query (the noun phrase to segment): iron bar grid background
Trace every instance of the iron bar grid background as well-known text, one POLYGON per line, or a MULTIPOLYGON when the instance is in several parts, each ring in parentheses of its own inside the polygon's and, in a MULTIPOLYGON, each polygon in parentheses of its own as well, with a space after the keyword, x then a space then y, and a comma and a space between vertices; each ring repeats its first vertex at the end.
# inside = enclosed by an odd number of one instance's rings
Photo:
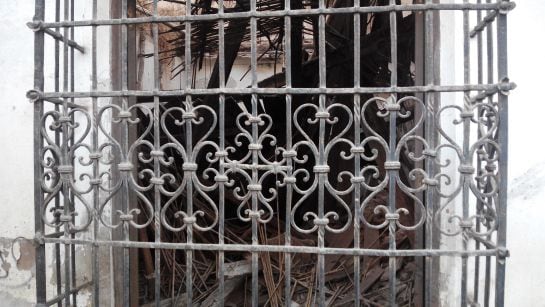
MULTIPOLYGON (((393 0, 383 6, 327 7, 325 0, 319 0, 317 9, 292 9, 290 0, 279 11, 258 11, 259 0, 250 0, 249 11, 225 13, 223 0, 218 1, 218 14, 194 15, 189 4, 184 16, 158 16, 158 0, 154 0, 151 17, 130 17, 128 0, 121 0, 121 18, 98 19, 97 0, 92 0, 92 20, 74 20, 74 0, 56 0, 54 22, 46 22, 45 0, 36 0, 36 17, 28 25, 35 33, 35 88, 27 93, 34 105, 35 175, 36 274, 38 306, 77 305, 77 292, 92 286, 93 305, 100 306, 100 276, 99 247, 122 248, 123 306, 130 306, 130 248, 154 248, 155 305, 161 305, 161 249, 181 250, 186 255, 186 303, 193 305, 192 262, 194 251, 217 251, 218 304, 223 305, 225 253, 236 251, 251 253, 252 306, 259 306, 259 252, 283 252, 286 276, 290 276, 293 253, 316 254, 317 296, 314 301, 317 306, 326 305, 325 255, 354 255, 354 305, 363 305, 360 296, 361 256, 388 256, 389 306, 396 306, 396 261, 398 257, 421 257, 425 260, 423 306, 434 306, 434 258, 455 257, 461 261, 460 295, 462 307, 479 301, 484 306, 503 306, 506 247, 505 236, 507 176, 507 93, 516 86, 507 79, 506 13, 515 7, 511 1, 447 3, 398 4, 393 0), (399 86, 397 69, 392 69, 388 86, 365 87, 360 83, 360 49, 361 13, 389 14, 391 67, 398 67, 397 16, 402 12, 423 12, 424 57, 424 85, 399 86), (205 21, 218 22, 219 87, 207 89, 192 88, 190 71, 184 70, 184 84, 177 90, 161 90, 158 24, 175 21, 185 25, 184 61, 191 62, 192 25, 205 21), (463 13, 464 85, 438 84, 434 76, 439 60, 434 52, 438 18, 443 10, 463 13), (336 88, 327 86, 326 16, 352 15, 354 26, 353 87, 336 88), (257 25, 259 19, 283 17, 285 88, 258 88, 257 25), (318 17, 318 86, 311 89, 292 85, 292 20, 297 17, 318 17), (227 88, 225 66, 225 24, 237 19, 249 19, 251 53, 250 88, 227 88), (129 87, 129 26, 152 25, 154 90, 136 90, 129 87), (97 28, 120 27, 120 86, 117 90, 99 91, 97 84, 97 28), (229 192, 239 201, 237 216, 242 222, 251 223, 251 242, 243 245, 225 242, 225 200, 229 192), (271 204, 281 192, 285 197, 284 245, 261 244, 258 235, 260 225, 267 224, 276 213, 271 204), (281 145, 269 129, 276 124, 261 106, 266 95, 284 96, 285 116, 284 141, 281 145), (77 53, 92 54, 90 91, 75 91, 74 70, 77 53), (92 246, 92 281, 77 285, 76 245, 92 246), (359 246, 360 228, 388 229, 388 249, 370 249, 359 246), (44 88, 45 39, 55 41, 55 90, 49 93, 44 88), (226 144, 226 108, 238 108, 237 137, 246 139, 238 148, 226 144), (47 297, 46 246, 54 246, 57 282, 56 297, 47 297), (410 152, 415 180, 409 185, 400 180, 402 150, 409 151, 410 142, 420 143, 421 151, 410 152), (396 233, 400 230, 425 233, 422 247, 405 250, 396 247, 396 233), (376 133, 366 117, 367 108, 374 104, 383 106, 376 114, 389 123, 388 138, 376 133), (175 175, 164 171, 174 151, 183 161, 181 183, 172 191, 166 185, 175 175), (414 200, 413 225, 405 225, 399 220, 407 211, 396 206, 396 194, 402 192, 414 200), (348 232, 352 226, 354 239, 351 248, 337 248, 326 245, 326 234, 348 232), (455 123, 462 131, 461 140, 449 135, 442 126, 445 109, 458 111, 455 123), (373 213, 383 219, 377 224, 362 215, 375 195, 387 190, 387 205, 375 207, 373 213), (412 103, 420 114, 413 127, 400 136, 396 123, 408 115, 407 104, 412 103), (433 243, 434 236, 458 237, 462 241, 461 249, 444 249, 433 243), (330 175, 332 152, 352 163, 351 170, 330 175), (152 242, 134 241, 130 231, 152 225, 156 231, 152 242), (459 160, 454 174, 445 172, 441 150, 452 150, 459 160), (89 51, 74 40, 77 29, 92 28, 92 43, 89 51), (295 215, 309 193, 317 196, 316 208, 303 213, 305 225, 295 215), (291 243, 293 233, 316 235, 316 246, 298 246, 291 243), (210 207, 211 220, 202 218, 205 213, 194 209, 194 198, 183 195, 200 195, 210 207), (217 231, 217 244, 195 243, 194 233, 217 231), (162 242, 161 231, 185 232, 185 243, 162 242), (440 100, 444 93, 463 93, 463 102, 458 105, 441 105, 440 100), (123 238, 108 240, 99 239, 99 228, 120 229, 123 238), (185 135, 184 144, 169 131, 169 115, 185 135), (386 160, 379 166, 376 154, 365 148, 373 142, 383 150, 386 160), (184 199, 184 209, 169 217, 166 209, 177 199, 184 199), (273 160, 263 157, 262 150, 271 140, 278 153, 273 160), (317 125, 318 138, 307 136, 302 121, 317 125), (248 108, 228 101, 233 94, 249 98, 248 108), (179 105, 160 110, 167 97, 182 97, 179 105), (264 191, 267 175, 278 178, 274 191, 264 191), (313 95, 313 103, 293 104, 297 95, 313 95), (346 104, 329 99, 334 95, 352 96, 346 104), (444 212, 460 198, 461 212, 444 212), (326 207, 326 194, 337 200, 336 208, 326 207), (200 103, 207 97, 216 97, 217 107, 200 103), (326 135, 332 126, 346 124, 332 137, 326 135), (134 132, 143 117, 148 125, 134 137, 134 132), (485 260, 485 284, 480 283, 482 256, 485 260), (137 102, 138 97, 153 97, 152 105, 137 102), (332 149, 336 145, 348 146, 348 151, 339 153, 332 149), (454 233, 443 228, 445 220, 456 227, 454 233), (309 155, 313 166, 309 172, 303 166, 309 155), (379 181, 375 186, 368 183, 374 171, 379 181), (456 185, 451 195, 442 189, 452 183, 456 185), (140 209, 130 204, 132 198, 144 204, 140 209), (343 190, 335 186, 343 181, 351 183, 343 190), (119 125, 119 133, 115 136, 110 125, 119 125), (242 158, 233 158, 236 151, 245 153, 242 158), (374 94, 373 98, 361 100, 364 94, 374 94), (472 44, 477 39, 476 60, 472 44), (347 122, 338 122, 339 111, 347 122), (194 131, 204 137, 195 141, 194 131), (117 223, 106 221, 109 213, 117 223)), ((282 297, 291 297, 292 282, 285 282, 282 297)))

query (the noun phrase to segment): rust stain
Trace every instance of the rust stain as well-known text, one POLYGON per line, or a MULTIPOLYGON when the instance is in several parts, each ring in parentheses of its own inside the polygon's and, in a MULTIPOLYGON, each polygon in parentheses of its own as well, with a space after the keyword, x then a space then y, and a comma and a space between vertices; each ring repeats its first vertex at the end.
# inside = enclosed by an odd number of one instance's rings
POLYGON ((20 270, 30 270, 34 267, 35 263, 35 248, 31 241, 27 240, 20 240, 19 243, 19 252, 20 254, 18 259, 17 260, 17 269, 20 270))

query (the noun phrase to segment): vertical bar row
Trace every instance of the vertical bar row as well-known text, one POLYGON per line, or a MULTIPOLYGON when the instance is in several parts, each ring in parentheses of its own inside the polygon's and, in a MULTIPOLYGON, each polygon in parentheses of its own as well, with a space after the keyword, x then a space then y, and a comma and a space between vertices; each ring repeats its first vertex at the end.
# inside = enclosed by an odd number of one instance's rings
MULTIPOLYGON (((398 67, 397 50, 397 14, 394 10, 389 13, 390 28, 391 60, 391 73, 390 86, 397 89, 398 78, 397 71, 398 67)), ((389 119, 389 149, 387 162, 397 162, 395 153, 396 149, 397 131, 397 112, 390 110, 389 119)), ((396 181, 398 169, 394 168, 387 168, 385 162, 385 169, 389 178, 388 197, 388 205, 390 214, 395 214, 396 210, 396 181)), ((396 297, 397 292, 396 277, 396 257, 389 257, 389 268, 388 272, 389 288, 389 298, 390 306, 397 306, 396 297)), ((388 224, 389 230, 389 250, 396 250, 396 219, 390 219, 388 224)), ((397 103, 397 93, 392 93, 391 97, 392 101, 388 103, 397 103)), ((396 0, 390 0, 390 5, 396 5, 396 0)))
MULTIPOLYGON (((153 22, 152 28, 153 50, 153 59, 154 91, 160 90, 160 80, 159 43, 159 37, 158 24, 153 22)), ((157 248, 154 251, 154 291, 155 305, 160 307, 161 297, 161 250, 157 248)), ((161 223, 160 219, 161 205, 161 199, 160 186, 155 184, 154 189, 154 242, 161 242, 161 223)), ((159 96, 154 95, 153 100, 153 129, 154 151, 161 152, 160 135, 160 125, 159 121, 160 115, 160 105, 159 96)), ((160 178, 160 167, 159 156, 154 156, 154 161, 153 168, 155 178, 160 178)), ((153 0, 153 17, 156 17, 158 13, 157 0, 153 0)))
MULTIPOLYGON (((496 262, 496 276, 495 299, 496 307, 503 307, 504 303, 505 261, 507 256, 506 247, 507 202, 508 174, 508 100, 507 93, 500 91, 498 95, 499 114, 498 133, 498 141, 500 145, 499 166, 500 177, 499 181, 499 202, 497 206, 497 216, 498 222, 497 239, 497 243, 499 251, 496 262)), ((497 58, 498 76, 499 82, 508 82, 507 52, 507 15, 500 12, 497 17, 497 58)))
MULTIPOLYGON (((40 159, 35 159, 34 166, 34 199, 35 231, 36 234, 44 234, 44 223, 42 219, 43 209, 43 193, 40 182, 41 183, 43 171, 41 163, 41 151, 43 147, 43 138, 41 134, 41 119, 43 112, 43 100, 37 100, 33 106, 33 117, 34 127, 33 131, 34 143, 34 156, 40 159)), ((45 244, 38 244, 35 249, 36 253, 36 298, 37 306, 44 307, 46 302, 46 273, 45 244)), ((34 35, 34 90, 40 91, 44 90, 44 31, 36 31, 34 35)), ((43 21, 45 17, 45 0, 35 0, 35 10, 34 21, 43 21)))
MULTIPOLYGON (((353 180, 354 190, 354 222, 354 249, 360 249, 360 227, 361 209, 360 205, 361 189, 361 182, 358 180, 363 180, 363 176, 360 176, 361 166, 360 164, 361 160, 359 153, 354 153, 354 176, 358 178, 353 180)), ((353 16, 354 22, 353 36, 354 52, 354 88, 359 90, 360 84, 360 60, 361 54, 360 49, 361 45, 361 41, 360 37, 361 33, 361 22, 359 13, 355 13, 353 16)), ((359 147, 361 142, 360 138, 361 130, 360 123, 361 119, 360 112, 361 114, 360 95, 356 93, 353 97, 354 103, 354 145, 359 147)), ((361 274, 360 261, 360 256, 354 256, 354 290, 355 306, 358 307, 361 305, 361 299, 360 278, 361 274)), ((354 0, 354 6, 357 10, 360 6, 360 0, 354 0)))

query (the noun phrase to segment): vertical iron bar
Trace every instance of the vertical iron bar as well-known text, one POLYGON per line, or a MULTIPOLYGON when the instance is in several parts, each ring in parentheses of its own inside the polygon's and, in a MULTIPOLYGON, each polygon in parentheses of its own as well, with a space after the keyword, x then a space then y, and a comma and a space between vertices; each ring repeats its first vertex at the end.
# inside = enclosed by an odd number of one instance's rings
MULTIPOLYGON (((92 266, 93 292, 93 306, 98 307, 100 300, 99 298, 100 290, 99 261, 98 252, 99 254, 99 249, 97 245, 93 245, 92 250, 92 255, 93 259, 92 266)), ((92 26, 91 68, 91 89, 93 92, 97 90, 97 26, 92 26)), ((92 147, 95 154, 98 153, 98 105, 97 97, 95 95, 92 99, 92 147)), ((99 185, 95 184, 93 187, 93 206, 95 213, 99 211, 99 185)), ((95 158, 93 161, 93 178, 99 182, 100 182, 99 174, 100 158, 95 158)), ((93 224, 93 240, 98 241, 99 225, 99 219, 95 214, 93 224)), ((97 20, 97 0, 92 0, 92 19, 97 20)))
MULTIPOLYGON (((496 280, 495 299, 496 307, 504 307, 504 302, 505 262, 507 257, 506 246, 507 203, 508 173, 508 100, 507 93, 500 91, 498 95, 499 118, 498 125, 498 141, 500 145, 499 166, 500 179, 499 180, 499 193, 498 197, 499 201, 497 208, 498 229, 497 232, 497 245, 500 250, 497 257, 496 266, 496 280)), ((500 12, 497 17, 497 66, 499 82, 508 82, 507 52, 507 15, 500 12)))
MULTIPOLYGON (((70 276, 71 248, 69 243, 66 243, 64 252, 64 296, 65 306, 69 306, 70 302, 71 280, 70 276)), ((66 26, 63 30, 63 92, 69 92, 69 48, 68 44, 69 34, 69 28, 66 26)), ((68 152, 69 133, 68 129, 70 129, 65 121, 62 126, 61 165, 72 165, 72 161, 69 161, 68 152)), ((67 218, 70 214, 69 179, 65 177, 69 174, 63 174, 62 178, 63 182, 62 188, 63 200, 63 215, 67 218)), ((70 11, 69 0, 64 0, 64 15, 63 20, 68 21, 70 17, 70 11)), ((68 98, 63 98, 62 116, 68 116, 68 98)), ((64 222, 64 238, 70 238, 70 231, 69 222, 64 222)))
MULTIPOLYGON (((220 93, 219 100, 219 151, 222 153, 219 158, 219 174, 222 178, 222 180, 218 180, 219 194, 219 211, 218 238, 220 246, 225 244, 224 232, 225 222, 225 169, 224 165, 225 161, 225 95, 220 93)), ((223 89, 225 85, 225 39, 224 20, 220 19, 218 24, 219 32, 219 52, 218 57, 219 71, 219 88, 223 89)), ((224 275, 224 252, 220 250, 218 253, 218 268, 219 290, 219 306, 224 307, 225 286, 224 275)), ((219 9, 219 13, 223 15, 224 9, 224 0, 219 0, 218 3, 219 9)))
MULTIPOLYGON (((292 88, 292 79, 291 38, 291 17, 287 15, 284 18, 284 42, 285 46, 284 51, 284 62, 285 70, 286 88, 292 88)), ((286 151, 290 153, 285 155, 288 168, 286 175, 290 179, 293 175, 293 163, 291 154, 293 149, 293 145, 291 133, 292 117, 291 102, 292 104, 292 95, 288 94, 286 96, 286 151)), ((293 184, 291 181, 286 183, 286 212, 284 236, 285 246, 291 246, 291 211, 293 195, 293 184)), ((291 253, 284 253, 284 279, 285 277, 284 286, 285 306, 290 307, 291 305, 291 253)), ((284 0, 284 6, 287 12, 291 9, 291 0, 284 0)))
MULTIPOLYGON (((319 50, 319 87, 324 90, 327 86, 326 63, 326 40, 325 36, 326 18, 325 14, 320 14, 318 22, 319 50)), ((324 202, 325 182, 327 173, 314 171, 318 176, 318 217, 320 220, 318 227, 318 248, 325 248, 325 226, 323 222, 324 216, 324 202)), ((318 307, 325 307, 325 255, 319 252, 318 257, 318 290, 319 288, 318 307)), ((325 154, 325 118, 320 118, 319 123, 318 158, 317 165, 322 166, 326 165, 325 154)), ((326 100, 327 98, 325 94, 319 94, 319 104, 318 108, 319 112, 326 112, 326 100)), ((326 5, 324 0, 319 0, 319 9, 325 9, 326 5)))
MULTIPOLYGON (((397 86, 398 81, 397 36, 397 14, 394 10, 389 13, 390 25, 391 61, 391 75, 390 86, 395 89, 397 86)), ((389 147, 388 160, 392 162, 396 161, 396 143, 397 133, 396 128, 397 112, 390 111, 389 120, 389 147)), ((397 307, 396 296, 397 291, 396 278, 396 257, 389 257, 389 288, 390 286, 389 298, 390 306, 397 307)), ((389 178, 388 197, 389 211, 393 214, 396 210, 396 181, 398 170, 394 169, 391 169, 386 171, 389 178)), ((396 236, 395 232, 396 228, 395 220, 391 218, 388 225, 389 229, 389 250, 396 250, 396 236)), ((392 101, 388 103, 397 103, 397 94, 393 93, 391 96, 392 101)), ((393 0, 390 0, 390 5, 395 5, 397 1, 393 0)))
MULTIPOLYGON (((33 115, 34 129, 33 133, 34 141, 34 200, 35 234, 44 234, 44 223, 42 219, 43 210, 44 206, 43 201, 43 192, 41 186, 43 175, 41 151, 43 146, 43 138, 41 134, 41 119, 43 112, 43 100, 39 99, 33 104, 33 115)), ((35 249, 36 253, 36 302, 39 307, 45 306, 46 300, 46 271, 45 244, 38 244, 35 249)), ((40 91, 44 90, 44 31, 36 31, 34 35, 34 90, 40 91)), ((45 17, 45 0, 35 0, 35 10, 34 21, 43 21, 45 17)))
MULTIPOLYGON (((424 78, 425 85, 429 85, 433 86, 435 84, 434 71, 434 65, 435 61, 434 52, 434 23, 433 12, 429 10, 425 12, 424 31, 425 38, 424 63, 425 67, 424 78)), ((429 150, 434 151, 436 147, 435 140, 436 133, 434 124, 435 120, 435 109, 434 102, 435 94, 426 92, 425 97, 425 139, 427 140, 429 150)), ((433 226, 434 206, 435 200, 433 187, 428 186, 425 193, 426 220, 425 223, 425 249, 429 250, 433 248, 433 226)), ((432 295, 433 289, 438 288, 434 285, 432 268, 433 266, 433 257, 425 256, 425 268, 424 307, 432 307, 432 295)), ((435 177, 435 156, 431 155, 425 161, 425 166, 427 175, 430 179, 435 177)), ((431 4, 433 0, 426 0, 426 4, 431 4)))
MULTIPOLYGON (((257 21, 255 16, 250 17, 251 58, 251 85, 252 89, 251 102, 251 116, 256 118, 258 114, 258 107, 257 94, 253 93, 253 90, 257 88, 257 21)), ((258 191, 251 191, 251 199, 252 223, 251 227, 252 233, 252 245, 259 245, 258 234, 258 191)), ((259 288, 258 277, 258 270, 259 262, 258 253, 252 251, 252 259, 251 263, 252 269, 252 306, 257 307, 259 303, 258 286, 259 288)), ((258 143, 258 129, 257 122, 252 121, 252 143, 258 143)), ((251 182, 253 186, 259 184, 259 177, 258 170, 252 167, 252 173, 251 182)), ((256 150, 252 150, 252 166, 259 164, 258 152, 256 150)), ((256 11, 256 0, 250 0, 250 10, 253 15, 256 11)))
MULTIPOLYGON (((54 249, 55 247, 55 262, 56 282, 57 294, 59 297, 62 293, 61 256, 60 244, 56 243, 54 249)), ((60 55, 60 40, 55 40, 55 57, 54 62, 55 86, 55 92, 60 92, 60 71, 59 67, 60 55)), ((55 7, 55 21, 58 22, 60 21, 60 0, 56 0, 55 7)), ((55 196, 55 209, 58 210, 60 209, 60 195, 55 196)), ((60 144, 60 134, 58 130, 55 130, 55 144, 60 144)), ((57 103, 54 108, 56 112, 60 112, 60 107, 57 103)), ((60 227, 58 223, 56 223, 55 230, 56 232, 60 232, 60 227)), ((56 28, 55 32, 60 34, 60 28, 56 28)), ((62 301, 59 301, 57 306, 62 307, 62 301)))
MULTIPOLYGON (((470 53, 469 30, 469 10, 463 10, 463 48, 464 84, 470 84, 470 53)), ((472 164, 469 157, 470 135, 470 118, 465 117, 463 120, 463 144, 462 149, 463 155, 462 164, 472 164)), ((470 175, 462 174, 462 212, 463 220, 466 221, 469 217, 469 185, 470 175)), ((468 268, 468 256, 462 256, 461 259, 462 263, 461 282, 461 306, 467 306, 468 268)), ((463 108, 464 112, 472 112, 471 108, 469 105, 470 94, 469 90, 464 92, 463 108)), ((465 229, 462 230, 462 238, 463 250, 468 250, 468 241, 469 239, 465 229)), ((469 0, 464 0, 464 3, 469 3, 469 0)))
MULTIPOLYGON (((285 54, 284 58, 285 64, 285 74, 286 88, 292 88, 292 47, 291 38, 292 34, 291 23, 291 17, 287 15, 284 18, 284 32, 285 54)), ((286 98, 286 151, 290 153, 290 155, 286 155, 286 164, 288 168, 286 175, 290 179, 293 175, 293 163, 291 154, 292 150, 292 95, 287 94, 285 100, 286 98)), ((285 236, 285 246, 291 246, 291 213, 293 193, 293 187, 291 181, 286 183, 285 236)), ((285 299, 284 303, 286 307, 291 307, 291 253, 284 253, 285 273, 285 299)), ((291 9, 291 0, 285 0, 284 2, 285 10, 288 11, 291 9)))
MULTIPOLYGON (((359 13, 355 13, 353 17, 354 23, 353 35, 354 53, 354 88, 358 89, 360 86, 360 61, 361 51, 360 53, 361 41, 360 37, 361 31, 361 22, 359 13)), ((361 182, 354 180, 354 200, 354 249, 360 249, 360 226, 361 210, 360 206, 361 188, 361 182)), ((361 128, 360 125, 361 118, 360 114, 361 110, 359 93, 353 96, 354 104, 354 146, 361 146, 360 141, 361 128)), ((360 256, 354 256, 354 290, 355 306, 359 307, 361 304, 360 274, 361 276, 360 260, 360 256)), ((360 174, 361 168, 360 161, 361 158, 359 153, 354 153, 354 176, 361 180, 364 178, 360 174)), ((360 7, 360 0, 354 0, 354 6, 356 9, 360 7)))
MULTIPOLYGON (((128 78, 127 74, 128 70, 128 43, 127 24, 123 24, 121 28, 121 84, 123 92, 128 90, 128 78)), ((129 248, 123 247, 123 306, 127 307, 130 306, 130 259, 129 248)), ((129 198, 129 172, 123 172, 122 176, 123 184, 124 182, 121 192, 121 206, 124 214, 128 214, 129 210, 129 206, 128 202, 129 198)), ((128 121, 124 121, 121 133, 121 151, 126 161, 130 161, 131 157, 128 156, 129 140, 129 132, 128 121)), ((130 225, 129 221, 122 221, 124 241, 130 241, 130 236, 129 229, 130 225)), ((121 18, 128 18, 128 14, 127 0, 122 0, 121 5, 121 18)), ((122 99, 122 110, 127 110, 129 107, 128 97, 124 96, 122 99)))
MULTIPOLYGON (((74 48, 70 48, 70 91, 73 92, 75 91, 75 64, 74 55, 75 51, 74 48)), ((70 259, 71 263, 71 286, 73 289, 76 288, 76 268, 75 253, 76 251, 74 243, 71 246, 71 255, 70 259)), ((76 207, 74 193, 70 193, 70 211, 76 213, 75 205, 76 207)), ((70 21, 74 21, 74 0, 70 0, 70 21)), ((72 294, 72 305, 77 307, 77 293, 75 290, 72 294)), ((74 41, 75 26, 70 26, 70 40, 74 41)), ((70 139, 70 147, 74 145, 75 137, 75 127, 70 139)), ((74 239, 76 234, 72 230, 71 234, 71 238, 74 239)), ((75 225, 75 220, 76 216, 72 214, 72 221, 75 225)), ((70 102, 73 104, 75 102, 75 98, 70 98, 70 102)), ((73 122, 75 121, 73 113, 71 116, 73 122)), ((73 176, 75 173, 75 169, 74 167, 73 176)), ((73 164, 73 161, 70 161, 70 164, 73 164)))
MULTIPOLYGON (((486 28, 487 32, 487 80, 488 84, 492 84, 494 81, 494 61, 493 30, 492 25, 493 24, 489 23, 486 28)), ((491 267, 491 256, 486 256, 485 273, 484 307, 488 307, 490 305, 491 267)), ((491 106, 493 103, 493 96, 488 97, 488 102, 491 106)), ((491 200, 489 200, 489 205, 493 205, 491 200)), ((487 3, 491 3, 491 0, 487 0, 487 3)), ((486 238, 490 240, 491 236, 489 236, 486 238)))
MULTIPOLYGON (((156 91, 160 90, 160 81, 161 77, 159 57, 159 39, 158 24, 153 22, 152 28, 153 50, 153 60, 154 90, 156 91)), ((161 194, 159 185, 154 185, 154 242, 161 242, 161 222, 160 218, 161 206, 161 194)), ((161 300, 161 274, 160 270, 161 266, 161 250, 157 248, 154 251, 154 291, 155 305, 159 307, 161 300)), ((154 151, 161 151, 160 136, 160 126, 159 122, 160 112, 159 96, 154 95, 153 100, 153 125, 154 133, 153 131, 154 151)), ((160 170, 159 157, 154 155, 154 178, 160 178, 160 170)), ((157 0, 153 0, 153 11, 152 13, 155 18, 158 15, 157 0)))
MULTIPOLYGON (((477 34, 477 74, 478 84, 483 84, 483 39, 482 34, 484 33, 480 30, 477 34)), ((479 302, 479 289, 480 267, 480 257, 476 256, 474 260, 475 260, 474 269, 474 279, 473 300, 474 304, 479 302)), ((483 201, 477 198, 477 216, 482 212, 483 201)), ((482 11, 478 10, 476 15, 477 19, 477 23, 481 22, 482 18, 482 11)), ((481 172, 483 160, 479 159, 477 161, 477 170, 481 172)), ((477 219, 476 227, 476 231, 480 233, 481 227, 481 222, 477 219)), ((478 250, 480 249, 480 242, 475 240, 475 249, 478 250)), ((482 137, 481 129, 478 127, 478 140, 482 137)), ((479 118, 483 110, 479 106, 478 113, 479 118)), ((477 0, 477 3, 481 4, 481 0, 477 0)), ((484 186, 483 189, 487 189, 484 186)))
MULTIPOLYGON (((184 57, 185 65, 185 89, 187 90, 191 88, 192 84, 191 77, 188 68, 190 68, 192 63, 191 56, 191 21, 185 21, 185 53, 184 57)), ((193 250, 186 250, 186 284, 187 306, 192 306, 193 292, 192 284, 193 276, 192 272, 193 266, 193 250)), ((186 197, 187 207, 186 212, 188 217, 193 217, 193 174, 190 172, 185 172, 183 176, 188 176, 186 197)), ((186 141, 186 147, 188 159, 196 159, 193 157, 192 134, 192 120, 186 120, 186 133, 185 137, 186 141)), ((193 239, 193 223, 188 223, 186 228, 187 234, 187 243, 192 243, 193 239)), ((192 96, 186 94, 185 101, 186 112, 193 112, 192 96)), ((186 16, 191 16, 191 1, 186 1, 186 16)), ((193 163, 195 161, 192 160, 187 162, 193 163)))

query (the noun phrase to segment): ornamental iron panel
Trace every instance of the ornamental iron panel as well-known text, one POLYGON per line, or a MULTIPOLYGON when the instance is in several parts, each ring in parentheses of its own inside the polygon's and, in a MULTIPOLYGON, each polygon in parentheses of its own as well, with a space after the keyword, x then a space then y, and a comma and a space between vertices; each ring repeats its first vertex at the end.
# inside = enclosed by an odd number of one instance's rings
POLYGON ((177 277, 164 271, 167 264, 183 259, 179 280, 168 284, 179 297, 170 304, 223 305, 232 288, 234 262, 246 260, 249 299, 252 305, 295 305, 302 295, 312 305, 381 305, 368 297, 372 261, 381 263, 378 277, 386 283, 379 300, 388 306, 435 306, 439 304, 441 272, 449 272, 440 259, 454 259, 458 285, 452 287, 462 306, 503 306, 506 250, 507 132, 507 93, 516 86, 507 79, 506 16, 515 4, 506 0, 453 3, 391 1, 278 1, 275 6, 260 0, 233 3, 221 0, 203 8, 205 1, 186 2, 184 14, 160 15, 157 0, 151 1, 148 13, 136 16, 134 1, 120 0, 120 16, 99 20, 96 0, 91 1, 92 19, 74 20, 74 0, 52 6, 56 21, 46 22, 45 0, 36 0, 36 16, 28 25, 35 33, 35 88, 27 93, 34 105, 37 306, 78 305, 78 293, 89 288, 94 306, 99 306, 103 295, 101 249, 111 248, 120 260, 108 263, 112 271, 119 272, 118 304, 135 306, 131 293, 144 286, 132 282, 143 264, 134 265, 133 256, 147 250, 151 265, 152 297, 157 307, 171 296, 162 281, 177 277), (460 12, 463 23, 463 85, 443 84, 437 79, 438 71, 452 68, 439 67, 439 17, 446 11, 460 12), (153 90, 134 88, 135 75, 135 26, 148 27, 153 47, 153 90), (183 60, 179 73, 183 84, 177 89, 163 89, 159 26, 166 24, 181 35, 173 42, 176 57, 183 60), (111 28, 112 33, 112 90, 99 92, 97 72, 97 31, 103 27, 111 28), (258 75, 259 43, 270 35, 275 38, 283 69, 272 87, 258 75), (249 87, 227 87, 227 82, 241 43, 249 41, 249 87), (74 70, 80 52, 91 56, 90 91, 76 91, 74 70), (207 57, 217 65, 206 88, 195 87, 191 68, 207 57), (54 41, 55 89, 44 90, 47 39, 54 41), (346 259, 348 288, 336 287, 331 278, 332 259, 346 259), (81 282, 78 246, 88 246, 92 253, 89 281, 81 282), (198 286, 203 259, 212 259, 210 292, 203 293, 198 286), (92 46, 83 46, 74 40, 75 33, 88 29, 91 36, 92 46), (411 261, 414 290, 408 291, 403 268, 411 261), (54 262, 55 289, 49 289, 46 270, 54 262), (310 276, 303 292, 296 276, 310 276), (310 55, 302 47, 305 38, 311 39, 310 55), (384 244, 372 245, 366 237, 373 235, 384 244), (304 33, 303 22, 311 25, 312 34, 304 33), (275 238, 267 237, 271 228, 279 234, 275 238), (342 23, 350 25, 343 33, 337 26, 342 23), (384 41, 374 36, 382 28, 384 41), (348 60, 338 64, 338 53, 348 60), (409 304, 401 297, 409 292, 409 304), (231 31, 239 26, 243 34, 231 31), (302 271, 301 261, 309 263, 302 271), (271 289, 271 278, 278 289, 271 289))

